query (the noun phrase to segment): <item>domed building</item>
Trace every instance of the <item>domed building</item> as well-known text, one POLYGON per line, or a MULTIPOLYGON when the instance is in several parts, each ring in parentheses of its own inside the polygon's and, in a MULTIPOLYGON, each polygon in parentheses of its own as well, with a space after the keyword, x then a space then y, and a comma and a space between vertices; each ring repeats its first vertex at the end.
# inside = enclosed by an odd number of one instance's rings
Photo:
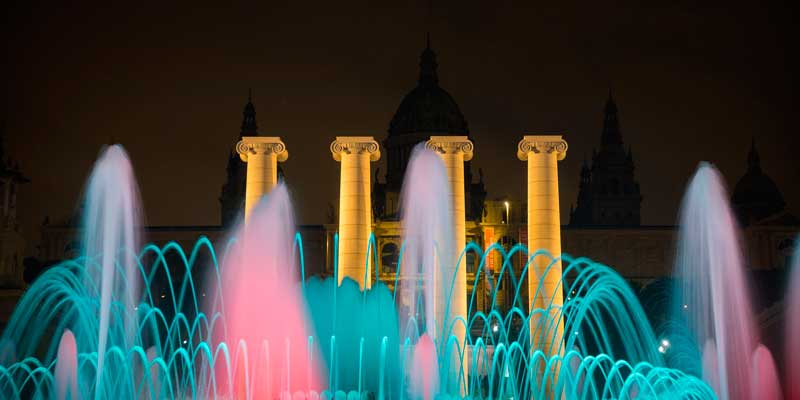
MULTIPOLYGON (((436 56, 428 41, 420 57, 420 69, 418 83, 402 100, 389 125, 387 138, 383 141, 387 163, 387 172, 383 183, 376 182, 372 194, 374 215, 378 221, 397 221, 399 217, 399 197, 408 161, 415 146, 426 141, 432 136, 469 136, 468 124, 458 105, 452 96, 439 85, 436 56)), ((486 193, 482 181, 474 182, 469 160, 465 165, 465 189, 467 208, 467 220, 473 220, 480 217, 486 193)))
POLYGON ((753 139, 747 161, 748 167, 746 172, 739 180, 734 189, 731 201, 740 223, 743 227, 761 223, 768 223, 776 218, 783 219, 782 223, 790 222, 796 224, 800 224, 798 219, 786 213, 784 200, 782 194, 775 183, 761 170, 760 158, 756 148, 755 138, 753 139))
MULTIPOLYGON (((436 54, 430 46, 430 37, 428 37, 427 44, 420 56, 418 81, 415 87, 403 97, 389 125, 388 132, 383 144, 387 168, 386 174, 382 177, 377 172, 372 192, 374 221, 373 230, 379 255, 378 271, 381 280, 393 286, 402 236, 400 221, 400 196, 407 165, 415 146, 428 140, 433 136, 470 136, 468 124, 453 96, 440 86, 436 54)), ((474 181, 471 164, 468 160, 464 167, 467 242, 474 241, 482 244, 482 233, 479 226, 483 211, 487 192, 481 179, 474 181)), ((474 275, 474 258, 470 255, 466 263, 468 275, 474 275)))
POLYGON ((788 212, 782 193, 772 179, 762 170, 760 158, 754 138, 747 159, 747 169, 743 176, 739 179, 734 187, 731 198, 731 203, 742 228, 745 241, 749 244, 746 255, 751 269, 762 270, 787 267, 794 247, 798 245, 795 241, 800 223, 800 218, 788 212))

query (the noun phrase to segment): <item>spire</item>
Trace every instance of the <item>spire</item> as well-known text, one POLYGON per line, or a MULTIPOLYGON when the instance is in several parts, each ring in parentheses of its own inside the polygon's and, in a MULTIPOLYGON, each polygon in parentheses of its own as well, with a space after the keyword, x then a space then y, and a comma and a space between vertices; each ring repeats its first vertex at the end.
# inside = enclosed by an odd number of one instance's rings
POLYGON ((582 188, 586 186, 590 183, 591 177, 591 172, 586 158, 584 154, 584 157, 581 169, 580 176, 580 187, 582 188))
POLYGON ((256 113, 255 108, 252 102, 252 89, 248 89, 248 101, 244 108, 243 115, 243 120, 241 125, 241 129, 240 136, 258 136, 257 126, 256 119, 256 113))
POLYGON ((756 172, 761 170, 760 165, 760 157, 757 151, 756 147, 755 138, 753 137, 751 141, 751 148, 748 155, 748 171, 752 171, 756 172))
POLYGON ((614 144, 622 144, 622 139, 617 115, 618 109, 613 97, 613 94, 611 88, 609 88, 608 98, 604 108, 604 122, 601 142, 603 145, 614 144))
POLYGON ((420 57, 420 69, 419 86, 437 86, 438 82, 437 69, 438 65, 436 61, 436 53, 431 49, 430 42, 430 33, 428 32, 426 36, 426 47, 420 57))
POLYGON ((6 124, 5 120, 4 120, 0 122, 0 170, 2 170, 5 166, 5 132, 6 124))

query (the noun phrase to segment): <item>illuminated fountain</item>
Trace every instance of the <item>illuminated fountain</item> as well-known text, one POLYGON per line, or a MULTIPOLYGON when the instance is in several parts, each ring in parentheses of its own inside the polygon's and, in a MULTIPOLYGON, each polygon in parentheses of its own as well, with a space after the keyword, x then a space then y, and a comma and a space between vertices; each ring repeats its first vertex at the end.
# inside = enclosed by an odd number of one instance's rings
MULTIPOLYGON (((492 304, 496 304, 497 281, 509 279, 513 308, 470 312, 464 319, 447 311, 454 294, 452 280, 459 261, 449 257, 448 189, 441 183, 446 174, 441 158, 429 150, 417 149, 408 169, 404 191, 405 242, 401 253, 394 290, 378 282, 364 292, 359 282, 346 278, 339 284, 336 262, 334 277, 305 279, 301 237, 294 234, 293 214, 286 188, 278 184, 250 213, 247 224, 238 228, 230 240, 215 247, 204 237, 186 251, 173 241, 163 246, 137 244, 138 209, 132 169, 122 147, 112 146, 102 154, 89 181, 82 256, 43 272, 20 301, 0 342, 0 399, 56 398, 135 399, 143 398, 358 399, 425 399, 467 396, 474 398, 578 398, 587 399, 680 398, 695 399, 736 398, 731 392, 744 385, 754 394, 780 388, 751 385, 751 375, 769 370, 771 359, 758 347, 756 334, 744 324, 734 331, 729 312, 749 313, 745 296, 740 303, 720 305, 717 298, 676 297, 683 315, 672 327, 688 323, 683 331, 671 330, 670 343, 655 334, 630 286, 611 268, 584 258, 552 257, 544 250, 529 254, 522 243, 506 251, 497 243, 484 250, 472 242, 459 254, 476 253, 476 281, 483 280, 491 288, 492 304), (545 273, 559 262, 563 269, 562 277, 550 282, 565 298, 530 311, 523 296, 527 288, 538 290, 542 282, 528 282, 532 262, 515 271, 511 260, 523 254, 545 273), (531 346, 533 333, 559 331, 565 332, 545 349, 531 346), (497 276, 485 275, 487 254, 498 252, 504 262, 497 276), (701 310, 713 310, 716 326, 698 324, 701 310), (413 309, 398 312, 399 298, 414 298, 413 309), (736 367, 749 368, 759 365, 740 381, 736 367), (464 342, 454 333, 456 325, 465 327, 464 342), (734 339, 747 346, 732 349, 734 339), (734 359, 748 362, 731 366, 734 359), (672 346, 665 359, 664 346, 672 346)), ((741 280, 741 260, 731 239, 733 225, 716 218, 716 225, 701 232, 686 232, 677 263, 681 276, 707 279, 717 273, 741 280), (714 272, 713 264, 726 259, 724 271, 714 272)), ((695 190, 716 190, 714 173, 702 166, 689 188, 683 215, 696 208, 728 214, 723 192, 711 199, 695 190)), ((787 308, 791 326, 798 326, 796 290, 787 308)), ((678 296, 692 296, 696 287, 690 282, 678 296)), ((371 238, 365 264, 377 256, 371 238)), ((476 286, 466 297, 470 306, 479 294, 476 286)), ((695 219, 701 230, 710 215, 695 219)))
POLYGON ((728 204, 728 196, 723 186, 721 175, 710 164, 702 163, 689 184, 683 202, 680 220, 680 230, 675 273, 680 282, 673 300, 673 320, 679 324, 668 335, 674 339, 670 350, 677 354, 676 366, 702 376, 722 399, 781 399, 780 387, 776 370, 771 354, 759 341, 753 314, 746 274, 738 240, 736 222, 728 204))

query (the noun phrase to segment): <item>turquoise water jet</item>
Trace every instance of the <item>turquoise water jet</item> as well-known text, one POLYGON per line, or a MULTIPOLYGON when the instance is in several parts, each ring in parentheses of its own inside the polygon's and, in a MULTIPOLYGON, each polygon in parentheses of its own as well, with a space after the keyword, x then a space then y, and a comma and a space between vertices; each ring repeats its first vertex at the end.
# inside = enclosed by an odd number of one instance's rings
MULTIPOLYGON (((83 254, 46 271, 32 285, 20 301, 0 341, 0 398, 16 399, 73 397, 130 399, 221 398, 361 399, 455 398, 465 394, 471 398, 682 399, 714 399, 724 387, 708 376, 729 376, 731 369, 717 364, 717 375, 710 375, 710 363, 702 364, 703 348, 712 360, 731 360, 718 354, 730 343, 714 335, 716 346, 707 346, 693 334, 684 342, 671 336, 666 359, 662 352, 664 336, 655 334, 633 290, 612 268, 586 259, 562 255, 564 304, 560 311, 526 309, 527 272, 533 255, 551 256, 542 252, 529 252, 521 243, 507 250, 495 243, 484 250, 472 242, 460 254, 475 253, 476 281, 490 286, 491 308, 482 311, 471 306, 464 321, 446 312, 440 322, 430 319, 436 312, 436 290, 443 290, 444 307, 452 296, 445 278, 458 260, 411 255, 416 249, 441 251, 448 244, 436 235, 449 227, 436 204, 446 204, 441 191, 433 191, 421 181, 437 175, 440 165, 428 159, 426 174, 406 176, 409 215, 428 208, 426 231, 410 235, 402 248, 395 285, 391 289, 379 283, 365 293, 351 280, 337 286, 332 278, 303 279, 302 238, 296 235, 288 193, 281 185, 256 208, 249 225, 237 231, 229 240, 215 245, 203 237, 187 250, 176 243, 138 245, 133 171, 121 147, 113 146, 100 156, 87 189, 87 198, 104 200, 88 203, 83 254), (558 315, 564 327, 563 356, 548 358, 541 349, 531 348, 530 324, 554 324, 541 316, 558 315), (512 307, 500 310, 496 301, 499 281, 507 281, 512 307), (672 353, 685 345, 695 345, 687 362, 672 365, 672 353), (498 274, 486 274, 487 255, 498 252, 503 263, 498 274), (403 289, 416 301, 413 310, 399 309, 403 289), (453 357, 469 371, 451 382, 453 357), (450 327, 462 324, 468 333, 461 345, 450 327), (114 196, 121 186, 129 188, 126 195, 114 196), (515 268, 513 258, 529 260, 515 268), (414 207, 412 199, 427 201, 414 207)), ((760 365, 770 365, 768 353, 754 345, 746 354, 760 365)), ((709 240, 735 228, 728 226, 708 231, 709 240)), ((470 306, 480 294, 475 289, 465 295, 470 306)), ((713 243, 705 241, 706 251, 717 251, 713 243)), ((724 207, 715 201, 703 207, 724 207)))

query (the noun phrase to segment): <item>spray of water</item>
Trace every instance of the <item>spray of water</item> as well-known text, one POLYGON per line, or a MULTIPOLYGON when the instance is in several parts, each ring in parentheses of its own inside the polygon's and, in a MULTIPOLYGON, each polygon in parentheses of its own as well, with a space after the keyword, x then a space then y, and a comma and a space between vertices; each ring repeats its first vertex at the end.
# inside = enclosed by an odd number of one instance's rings
POLYGON ((418 145, 413 152, 407 168, 401 199, 404 247, 400 276, 401 294, 410 306, 410 318, 417 319, 424 315, 424 329, 433 340, 440 342, 448 337, 452 318, 447 312, 449 308, 450 288, 454 273, 452 220, 449 187, 445 168, 439 156, 432 151, 418 145))
MULTIPOLYGON (((295 227, 292 208, 285 186, 281 182, 254 209, 245 225, 237 230, 238 241, 223 264, 221 271, 224 308, 221 313, 226 318, 224 336, 220 342, 239 347, 239 358, 233 361, 233 392, 237 397, 246 395, 249 399, 272 399, 284 394, 317 392, 327 387, 317 344, 310 340, 313 329, 306 317, 307 310, 293 249, 295 227)), ((218 376, 224 376, 230 368, 221 366, 216 371, 218 376)), ((210 292, 217 288, 215 283, 206 289, 210 292)))
MULTIPOLYGON (((455 280, 456 266, 453 231, 451 197, 446 169, 440 157, 434 152, 419 144, 413 151, 407 169, 401 199, 404 247, 400 268, 402 299, 408 301, 410 313, 405 321, 416 321, 424 314, 425 339, 420 343, 434 342, 435 346, 416 346, 414 359, 433 361, 439 356, 438 362, 439 368, 430 363, 420 376, 420 371, 415 372, 414 378, 424 377, 425 383, 412 381, 412 390, 425 390, 414 395, 430 397, 430 388, 442 385, 458 388, 461 359, 458 348, 463 345, 453 331, 459 328, 452 302, 464 293, 452 293, 455 280)), ((416 325, 407 322, 403 326, 407 337, 414 332, 408 328, 416 325)))
MULTIPOLYGON (((291 206, 284 186, 275 189, 229 242, 214 246, 204 237, 186 251, 174 241, 161 246, 146 244, 139 252, 134 239, 135 202, 94 201, 87 209, 87 219, 96 222, 84 255, 47 270, 35 281, 18 304, 0 341, 0 399, 55 398, 68 394, 83 398, 139 399, 144 398, 357 398, 373 393, 377 399, 459 397, 465 392, 475 398, 541 398, 546 395, 586 399, 629 398, 715 399, 708 385, 690 374, 664 367, 658 343, 632 290, 612 268, 584 259, 562 255, 565 291, 563 357, 549 357, 530 346, 530 322, 546 310, 527 310, 523 297, 528 264, 516 269, 514 259, 528 259, 528 249, 519 244, 508 251, 495 243, 484 250, 471 243, 463 252, 474 252, 477 266, 468 304, 475 304, 477 296, 486 296, 488 310, 472 309, 463 322, 467 333, 463 359, 469 372, 452 386, 453 326, 458 323, 447 308, 452 298, 451 258, 446 186, 436 154, 420 153, 412 159, 409 186, 404 192, 404 225, 410 232, 402 249, 394 288, 379 285, 364 293, 350 280, 339 287, 332 279, 303 281, 302 239, 294 235, 291 206), (494 278, 483 273, 488 254, 498 252, 503 266, 494 278), (102 286, 108 264, 115 266, 109 302, 103 303, 102 286), (497 302, 499 280, 505 280, 511 309, 499 309, 497 302), (134 275, 142 285, 142 295, 116 284, 119 278, 135 286, 134 275), (394 306, 413 300, 414 308, 397 316, 394 306), (107 334, 100 330, 103 307, 109 308, 107 334), (130 314, 129 299, 136 298, 136 319, 130 314), (492 288, 488 293, 478 292, 481 287, 492 288), (108 337, 102 350, 101 336, 108 337)), ((105 193, 120 186, 119 163, 98 162, 92 177, 91 192, 105 193), (117 178, 94 181, 94 177, 111 175, 117 178)), ((769 360, 759 349, 753 359, 769 360)))
POLYGON ((795 239, 795 248, 790 267, 790 281, 786 291, 787 297, 785 305, 786 323, 785 331, 786 345, 785 349, 786 359, 786 382, 788 399, 800 399, 800 335, 797 334, 800 332, 800 237, 795 239))
POLYGON ((674 320, 682 322, 681 328, 672 333, 675 338, 689 332, 689 340, 677 340, 670 350, 686 354, 680 359, 690 361, 680 366, 689 372, 702 376, 714 389, 722 399, 749 399, 753 393, 774 393, 777 388, 772 387, 775 377, 762 375, 770 373, 763 365, 773 359, 765 356, 765 347, 754 357, 759 341, 754 322, 751 303, 735 220, 728 204, 728 198, 721 175, 712 165, 703 162, 698 168, 688 187, 682 203, 675 274, 681 282, 673 299, 674 320), (756 360, 762 376, 755 380, 756 360), (677 343, 693 343, 682 348, 677 343))
POLYGON ((100 311, 98 341, 98 381, 102 378, 105 351, 110 338, 113 344, 126 348, 131 346, 135 329, 135 306, 138 302, 138 288, 139 278, 134 250, 139 248, 140 211, 138 190, 130 161, 124 149, 119 145, 113 145, 102 151, 89 180, 85 200, 85 216, 83 224, 83 253, 87 258, 87 262, 97 262, 101 268, 87 268, 90 272, 87 283, 100 287, 100 311), (113 337, 109 338, 109 327, 113 307, 119 310, 113 314, 122 320, 115 322, 122 332, 110 332, 113 337))

